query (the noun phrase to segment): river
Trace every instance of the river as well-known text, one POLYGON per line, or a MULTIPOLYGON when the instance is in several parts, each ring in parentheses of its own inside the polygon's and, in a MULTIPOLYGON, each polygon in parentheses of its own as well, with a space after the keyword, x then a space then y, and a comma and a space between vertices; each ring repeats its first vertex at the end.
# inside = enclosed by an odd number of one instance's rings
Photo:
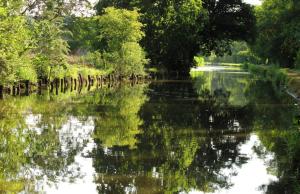
POLYGON ((58 95, 45 91, 41 94, 19 97, 8 97, 0 102, 0 193, 78 193, 137 194, 181 193, 200 194, 204 193, 229 194, 296 193, 300 192, 300 133, 298 123, 299 105, 283 91, 279 89, 270 81, 262 79, 236 68, 210 68, 198 69, 188 81, 157 81, 132 85, 123 83, 112 87, 105 86, 89 91, 66 91, 58 95))

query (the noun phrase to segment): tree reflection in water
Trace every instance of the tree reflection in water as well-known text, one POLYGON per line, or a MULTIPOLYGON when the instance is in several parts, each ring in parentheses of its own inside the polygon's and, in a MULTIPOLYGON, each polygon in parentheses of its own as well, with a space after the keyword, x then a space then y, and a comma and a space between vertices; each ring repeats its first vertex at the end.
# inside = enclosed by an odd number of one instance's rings
POLYGON ((76 180, 85 180, 84 172, 76 161, 76 157, 92 158, 95 171, 94 182, 99 193, 176 193, 193 191, 212 192, 229 190, 235 186, 234 178, 245 164, 251 162, 251 158, 241 150, 242 145, 249 144, 249 140, 255 133, 259 141, 252 149, 266 164, 269 173, 278 177, 279 180, 260 186, 261 191, 268 193, 299 193, 299 131, 295 125, 295 116, 298 111, 293 101, 265 80, 252 79, 249 75, 224 72, 216 72, 206 73, 202 72, 189 81, 157 82, 134 85, 123 84, 113 87, 105 87, 89 92, 82 90, 82 96, 70 91, 57 96, 47 93, 40 96, 36 95, 19 98, 9 98, 0 102, 0 191, 17 193, 22 191, 28 193, 45 191, 47 184, 59 186, 62 181, 76 184, 76 180), (88 153, 84 150, 89 143, 94 145, 88 153))

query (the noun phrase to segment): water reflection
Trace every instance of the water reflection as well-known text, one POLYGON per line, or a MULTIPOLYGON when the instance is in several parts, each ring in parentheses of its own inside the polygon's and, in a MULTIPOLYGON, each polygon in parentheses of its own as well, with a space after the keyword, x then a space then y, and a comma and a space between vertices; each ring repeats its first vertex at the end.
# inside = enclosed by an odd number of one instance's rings
POLYGON ((198 72, 191 80, 132 85, 123 84, 112 87, 104 87, 90 92, 84 91, 80 94, 70 91, 56 96, 48 92, 40 95, 18 98, 9 98, 0 102, 0 192, 23 193, 119 193, 271 193, 299 193, 299 160, 300 136, 295 120, 298 110, 292 99, 266 81, 252 79, 250 75, 219 71, 198 72))

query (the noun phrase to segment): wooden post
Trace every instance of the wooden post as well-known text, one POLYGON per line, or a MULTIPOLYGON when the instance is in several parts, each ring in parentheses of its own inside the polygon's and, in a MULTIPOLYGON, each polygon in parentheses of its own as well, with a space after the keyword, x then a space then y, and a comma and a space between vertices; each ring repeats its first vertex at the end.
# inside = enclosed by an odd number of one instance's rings
POLYGON ((77 87, 77 81, 78 80, 74 79, 74 88, 76 91, 77 87))
POLYGON ((64 80, 62 79, 60 79, 60 82, 61 92, 63 92, 64 84, 64 80))
POLYGON ((78 85, 81 86, 83 85, 83 78, 81 74, 79 74, 78 81, 78 85))
POLYGON ((15 84, 16 84, 15 82, 12 89, 13 93, 12 91, 14 97, 16 94, 16 89, 15 84))
POLYGON ((56 95, 58 95, 59 81, 58 77, 57 79, 56 77, 55 81, 56 95))
POLYGON ((4 88, 3 85, 0 85, 0 99, 3 99, 4 98, 3 91, 4 88))
POLYGON ((21 85, 19 81, 17 84, 17 95, 20 95, 21 91, 21 85))
POLYGON ((27 95, 27 97, 30 93, 30 82, 31 81, 27 80, 25 82, 25 95, 27 95))
POLYGON ((88 75, 88 82, 89 88, 92 83, 91 77, 92 76, 88 75))
POLYGON ((70 80, 70 84, 71 92, 73 91, 73 78, 71 76, 70 80))

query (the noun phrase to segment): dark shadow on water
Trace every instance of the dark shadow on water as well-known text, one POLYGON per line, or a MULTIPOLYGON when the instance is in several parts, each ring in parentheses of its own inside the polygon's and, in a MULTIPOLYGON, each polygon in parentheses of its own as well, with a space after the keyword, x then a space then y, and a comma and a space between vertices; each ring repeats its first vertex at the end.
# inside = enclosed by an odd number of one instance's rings
MULTIPOLYGON (((250 148, 255 155, 264 163, 268 173, 278 179, 258 186, 262 193, 297 193, 299 189, 300 137, 296 119, 300 112, 293 100, 272 86, 266 81, 252 79, 250 75, 210 72, 202 72, 190 80, 180 81, 156 81, 149 84, 126 84, 103 86, 88 89, 84 87, 78 90, 65 90, 57 96, 50 91, 44 91, 39 95, 35 94, 25 97, 6 98, 0 102, 0 170, 0 192, 42 192, 45 188, 57 186, 59 191, 61 182, 68 182, 70 187, 85 179, 84 163, 78 163, 78 158, 91 160, 94 172, 93 181, 98 193, 176 193, 193 191, 214 192, 233 189, 237 183, 233 179, 239 175, 241 168, 254 159, 240 149, 255 135, 259 141, 250 148)), ((82 187, 89 185, 82 183, 82 187)))

